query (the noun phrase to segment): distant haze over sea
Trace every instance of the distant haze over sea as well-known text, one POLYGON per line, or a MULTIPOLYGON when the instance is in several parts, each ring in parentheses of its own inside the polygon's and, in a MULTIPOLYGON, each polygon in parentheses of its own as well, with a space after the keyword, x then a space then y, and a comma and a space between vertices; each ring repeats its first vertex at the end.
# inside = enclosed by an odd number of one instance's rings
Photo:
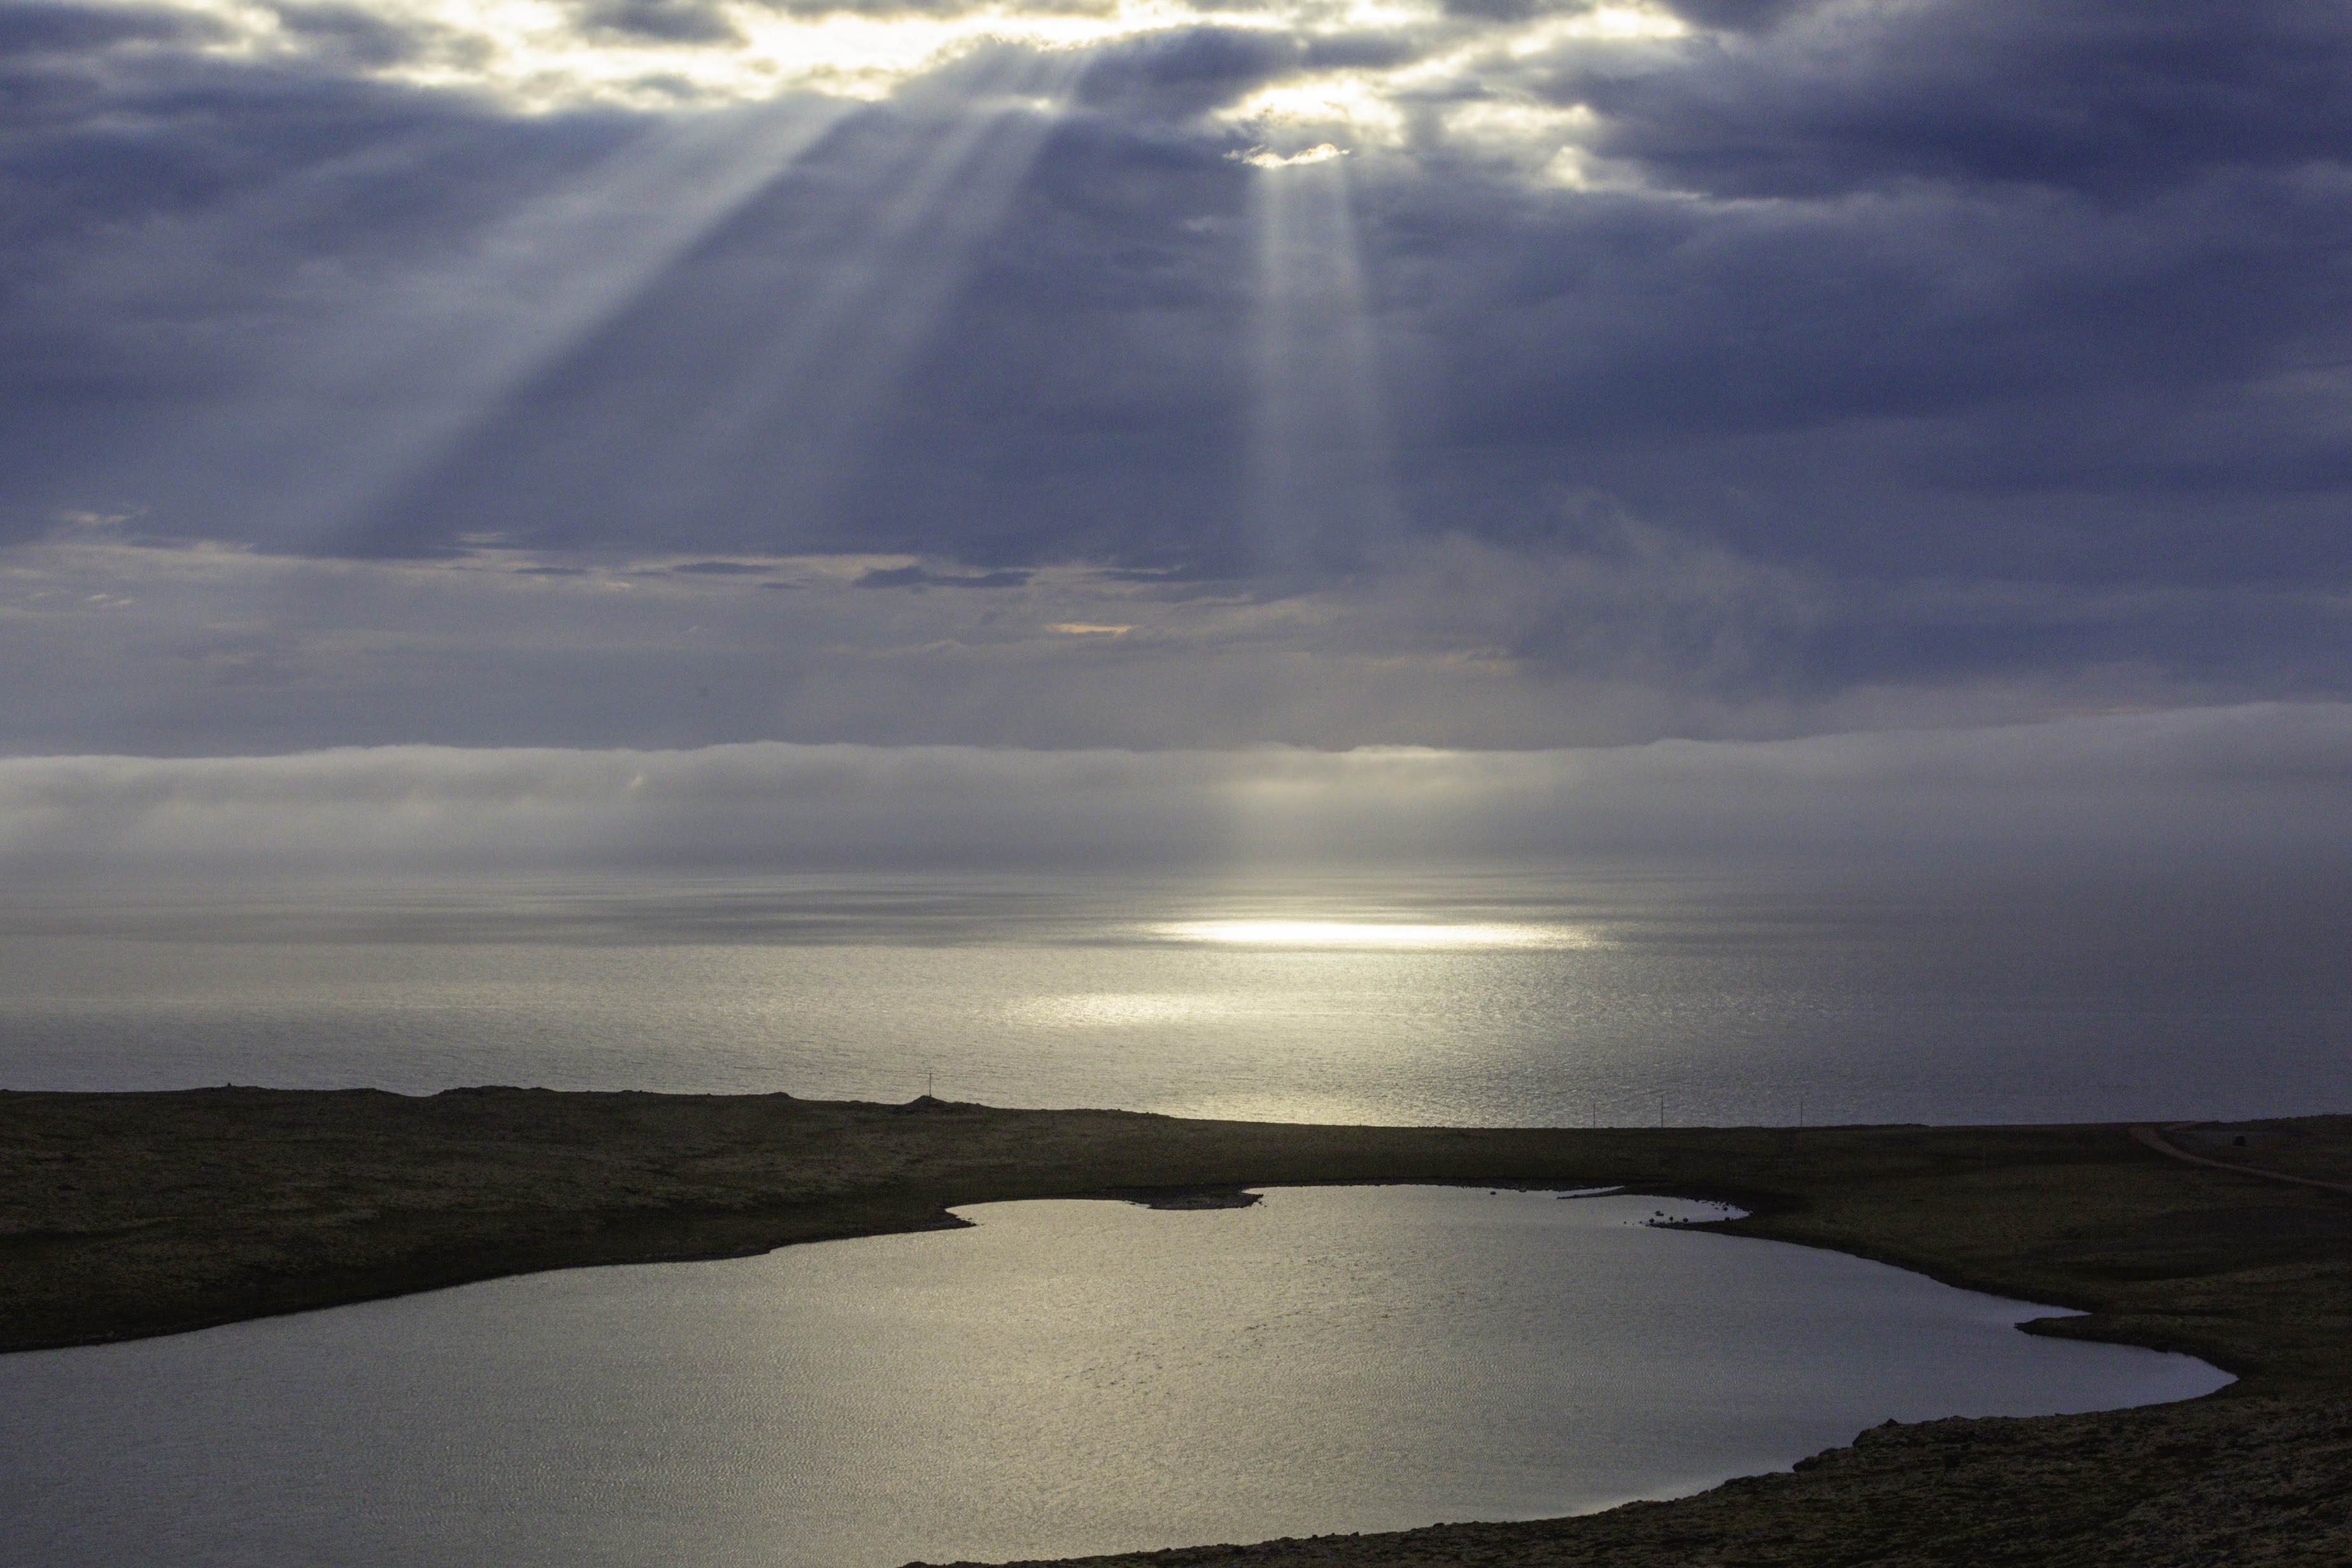
POLYGON ((1501 1124, 1975 1122, 2264 1115, 2347 1109, 2352 1039, 2352 707, 2274 705, 2096 717, 2008 728, 1524 752, 1404 749, 1151 752, 763 745, 662 752, 379 747, 244 758, 0 758, 0 1087, 99 1089, 247 1083, 430 1090, 483 1082, 906 1100, 923 1091, 1014 1106, 1089 1105, 1296 1120, 1501 1124))

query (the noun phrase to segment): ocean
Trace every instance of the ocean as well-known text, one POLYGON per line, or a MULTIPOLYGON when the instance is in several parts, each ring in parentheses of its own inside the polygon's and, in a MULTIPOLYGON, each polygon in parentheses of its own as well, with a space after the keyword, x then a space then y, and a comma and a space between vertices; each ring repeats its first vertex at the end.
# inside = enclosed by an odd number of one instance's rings
POLYGON ((478 1082, 904 1101, 922 1093, 1008 1106, 1109 1106, 1189 1115, 1381 1124, 1629 1125, 2242 1118, 2346 1109, 2352 1081, 2352 917, 2340 887, 2201 879, 2042 885, 1882 874, 1776 880, 1496 872, 1282 882, 1174 877, 869 874, 242 887, 215 884, 22 892, 0 905, 0 1088, 98 1090, 239 1083, 428 1092, 478 1082))

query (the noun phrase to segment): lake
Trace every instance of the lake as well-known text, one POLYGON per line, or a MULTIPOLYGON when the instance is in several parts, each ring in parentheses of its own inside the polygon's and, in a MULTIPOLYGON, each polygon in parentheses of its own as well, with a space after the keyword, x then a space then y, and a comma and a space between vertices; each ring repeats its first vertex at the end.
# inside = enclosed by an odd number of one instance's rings
POLYGON ((1831 1252, 1645 1224, 1720 1212, 1679 1200, 1403 1186, 1276 1189, 1252 1209, 1160 1213, 1108 1201, 1032 1201, 962 1210, 974 1228, 794 1247, 755 1259, 541 1274, 158 1340, 0 1357, 0 1532, 16 1560, 62 1568, 146 1562, 259 1568, 576 1564, 882 1568, 913 1560, 1050 1555, 1478 1519, 1535 1518, 1682 1492, 1792 1461, 1886 1419, 2075 1411, 2195 1396, 2229 1380, 2189 1357, 2024 1335, 2011 1325, 2047 1312, 1831 1252))

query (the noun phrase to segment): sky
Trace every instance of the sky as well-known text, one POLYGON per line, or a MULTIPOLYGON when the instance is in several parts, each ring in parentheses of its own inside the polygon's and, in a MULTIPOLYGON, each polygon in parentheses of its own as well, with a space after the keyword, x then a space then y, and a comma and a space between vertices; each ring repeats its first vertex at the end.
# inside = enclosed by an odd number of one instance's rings
POLYGON ((1018 846, 1191 842, 1287 789, 1292 837, 1349 821, 1378 843, 1731 842, 1771 821, 1812 842, 1861 821, 1916 841, 2030 821, 2121 844, 2137 823, 2185 853, 2231 821, 2300 854, 2352 797, 2351 12, 2305 0, 1696 0, 1554 5, 1537 0, 4 0, 0 37, 0 858, 301 842, 461 855, 526 806, 550 842, 906 844, 885 802, 1018 846), (785 811, 816 779, 870 808, 866 827, 785 811))

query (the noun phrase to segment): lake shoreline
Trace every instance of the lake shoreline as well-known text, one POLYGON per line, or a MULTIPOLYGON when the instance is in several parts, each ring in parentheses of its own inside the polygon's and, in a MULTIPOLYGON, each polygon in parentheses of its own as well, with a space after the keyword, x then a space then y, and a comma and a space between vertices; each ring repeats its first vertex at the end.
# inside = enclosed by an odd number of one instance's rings
MULTIPOLYGON (((0 1093, 0 1349, 104 1343, 554 1268, 749 1255, 794 1242, 958 1226, 950 1207, 1019 1197, 1084 1197, 1223 1204, 1246 1187, 1404 1181, 1559 1189, 1601 1186, 1734 1203, 1747 1214, 1704 1228, 1832 1249, 1914 1270, 1952 1285, 2086 1313, 2037 1321, 2029 1331, 2198 1354, 2241 1381, 2195 1402, 2092 1416, 1937 1422, 1871 1434, 1784 1473, 1749 1478, 1689 1498, 1570 1519, 1129 1555, 1104 1563, 1446 1564, 1485 1560, 1609 1563, 1940 1560, 1967 1539, 1979 1557, 2143 1564, 2195 1559, 2340 1563, 2352 1533, 2352 1200, 2329 1190, 2168 1159, 2122 1126, 1462 1130, 1197 1122, 1116 1111, 1006 1111, 925 1101, 896 1107, 766 1096, 598 1094, 488 1088, 429 1095, 241 1089, 115 1094, 0 1093)), ((2352 1116, 2263 1123, 2262 1166, 2323 1182, 2352 1173, 2352 1116)))

